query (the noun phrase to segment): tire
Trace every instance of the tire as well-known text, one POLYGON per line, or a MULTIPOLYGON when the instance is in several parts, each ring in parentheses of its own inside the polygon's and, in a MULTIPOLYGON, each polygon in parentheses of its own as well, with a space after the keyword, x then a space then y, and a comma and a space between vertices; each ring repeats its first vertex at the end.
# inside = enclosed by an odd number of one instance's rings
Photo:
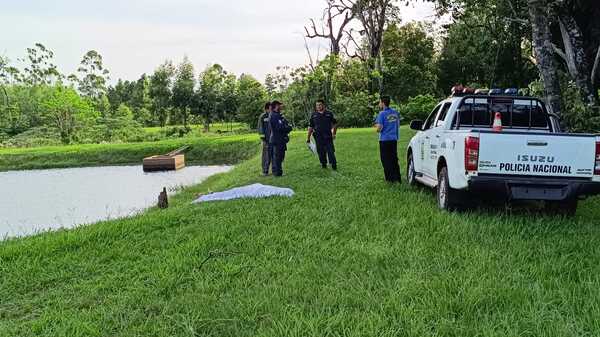
POLYGON ((443 166, 440 170, 438 175, 438 179, 437 196, 438 206, 441 210, 450 211, 454 211, 459 210, 459 208, 462 204, 462 199, 458 191, 451 188, 449 184, 448 172, 447 167, 443 166))
POLYGON ((562 201, 545 201, 545 208, 546 212, 552 215, 556 215, 560 216, 571 217, 575 216, 578 204, 578 199, 573 198, 562 201))
POLYGON ((411 152, 408 156, 407 165, 407 182, 409 186, 414 186, 417 184, 416 177, 416 173, 414 169, 414 162, 412 153, 411 152))

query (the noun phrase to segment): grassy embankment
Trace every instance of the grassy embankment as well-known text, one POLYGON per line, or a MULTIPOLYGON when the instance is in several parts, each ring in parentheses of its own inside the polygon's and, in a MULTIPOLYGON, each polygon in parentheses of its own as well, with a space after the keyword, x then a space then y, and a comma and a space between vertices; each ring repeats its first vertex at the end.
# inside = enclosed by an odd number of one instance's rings
MULTIPOLYGON (((153 209, 138 217, 0 243, 0 336, 446 336, 600 336, 600 235, 598 198, 582 202, 576 219, 556 219, 533 213, 505 214, 498 210, 456 214, 438 212, 431 191, 384 184, 378 159, 376 139, 371 130, 341 130, 337 144, 340 172, 322 170, 303 144, 304 136, 296 135, 290 145, 283 178, 259 177, 258 157, 240 164, 233 171, 186 190, 172 200, 172 207, 164 211, 153 209), (289 186, 298 193, 293 197, 190 205, 194 195, 254 182, 289 186)), ((404 131, 403 147, 410 134, 404 131)))
POLYGON ((188 144, 190 148, 186 153, 186 163, 191 164, 211 165, 216 164, 232 164, 248 158, 255 154, 259 138, 254 134, 230 136, 220 137, 209 136, 180 138, 152 142, 109 144, 95 144, 43 147, 16 149, 0 149, 0 171, 20 169, 35 169, 106 165, 119 165, 130 164, 141 165, 143 158, 148 156, 167 153, 188 144))

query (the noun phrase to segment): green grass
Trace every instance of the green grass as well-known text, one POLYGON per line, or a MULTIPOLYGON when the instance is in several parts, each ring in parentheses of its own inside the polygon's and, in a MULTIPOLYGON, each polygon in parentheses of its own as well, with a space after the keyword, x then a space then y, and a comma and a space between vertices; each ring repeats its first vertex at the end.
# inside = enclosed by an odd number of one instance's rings
MULTIPOLYGON (((222 122, 210 124, 209 134, 217 134, 219 130, 221 132, 227 132, 231 131, 236 132, 249 131, 248 125, 243 123, 235 122, 230 123, 222 122)), ((180 125, 175 126, 157 127, 144 127, 144 131, 150 134, 158 134, 162 130, 166 128, 177 127, 183 127, 180 125)), ((189 126, 193 132, 197 133, 206 134, 204 131, 204 126, 201 124, 194 124, 189 126)))
POLYGON ((95 144, 14 149, 0 149, 0 171, 23 169, 61 168, 68 167, 106 165, 141 164, 144 157, 169 152, 186 145, 191 146, 186 153, 186 163, 191 164, 211 165, 216 164, 233 164, 250 157, 255 154, 259 143, 258 136, 252 134, 221 137, 190 137, 152 142, 112 144, 95 144))
MULTIPOLYGON (((186 189, 172 200, 172 207, 163 211, 155 209, 133 218, 0 243, 0 336, 489 336, 600 336, 600 238, 598 198, 582 202, 575 219, 551 218, 528 210, 509 215, 500 210, 476 210, 470 213, 452 214, 437 211, 432 191, 384 184, 378 156, 376 137, 371 130, 340 130, 337 144, 340 172, 324 171, 303 144, 304 135, 294 135, 281 179, 259 177, 258 156, 239 165, 232 172, 211 178, 201 185, 186 189), (190 205, 194 195, 255 182, 291 187, 297 192, 294 197, 190 205)), ((403 147, 411 135, 403 128, 403 147)))

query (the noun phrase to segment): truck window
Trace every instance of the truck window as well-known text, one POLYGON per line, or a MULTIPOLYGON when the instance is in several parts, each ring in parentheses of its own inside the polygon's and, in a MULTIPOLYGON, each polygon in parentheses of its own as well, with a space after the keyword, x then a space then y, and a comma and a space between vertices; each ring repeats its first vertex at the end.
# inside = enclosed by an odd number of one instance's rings
POLYGON ((437 127, 443 125, 444 122, 448 112, 450 108, 452 103, 448 102, 447 104, 446 102, 438 115, 435 125, 437 127))
POLYGON ((525 98, 521 99, 506 97, 490 97, 486 98, 466 98, 459 108, 458 111, 459 126, 463 127, 467 126, 474 127, 491 127, 493 123, 496 113, 500 113, 503 127, 508 128, 542 129, 547 130, 550 128, 547 114, 538 100, 525 98))
POLYGON ((430 129, 432 126, 435 118, 439 110, 440 110, 441 104, 439 104, 432 112, 428 117, 424 124, 423 129, 424 131, 430 129))

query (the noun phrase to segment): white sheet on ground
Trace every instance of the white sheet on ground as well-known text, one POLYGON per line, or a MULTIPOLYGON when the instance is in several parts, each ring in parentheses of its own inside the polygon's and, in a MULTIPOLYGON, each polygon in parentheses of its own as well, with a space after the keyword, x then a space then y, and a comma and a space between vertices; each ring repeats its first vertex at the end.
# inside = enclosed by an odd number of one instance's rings
POLYGON ((220 192, 217 192, 201 196, 192 203, 229 200, 243 198, 262 198, 274 196, 283 196, 290 197, 294 195, 294 190, 287 188, 283 188, 260 184, 257 183, 220 192))

